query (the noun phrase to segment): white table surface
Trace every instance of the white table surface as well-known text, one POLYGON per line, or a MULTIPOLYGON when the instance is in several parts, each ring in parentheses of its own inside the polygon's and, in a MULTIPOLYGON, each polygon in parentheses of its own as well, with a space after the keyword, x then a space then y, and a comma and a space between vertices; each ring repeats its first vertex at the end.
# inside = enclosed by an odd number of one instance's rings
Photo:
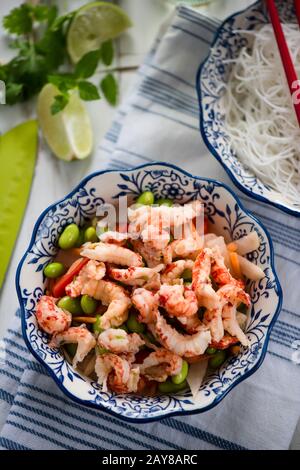
MULTIPOLYGON (((38 156, 31 194, 28 205, 31 209, 26 211, 21 229, 7 273, 5 282, 0 293, 0 339, 2 338, 18 305, 14 281, 16 267, 29 242, 33 226, 38 216, 44 208, 70 191, 90 170, 93 165, 94 155, 82 162, 65 163, 57 160, 49 151, 43 143, 41 143, 38 156)), ((174 3, 163 0, 119 0, 117 3, 124 8, 132 19, 134 26, 117 41, 116 67, 137 67, 141 64, 153 41, 160 27, 171 15, 174 8, 174 3)), ((110 126, 116 109, 107 104, 104 100, 88 103, 88 108, 91 115, 95 139, 95 150, 110 126)), ((0 134, 34 115, 34 102, 25 105, 5 106, 0 106, 0 134)), ((253 2, 250 0, 215 0, 211 4, 193 7, 202 13, 221 19, 236 11, 242 9, 253 2)), ((11 8, 23 2, 19 0, 0 0, 0 62, 4 62, 12 53, 7 46, 6 40, 2 27, 2 18, 11 8)), ((135 70, 117 72, 120 88, 120 102, 126 98, 135 77, 135 70)), ((56 1, 63 11, 73 9, 87 2, 82 0, 56 1)), ((291 447, 300 449, 300 425, 291 447)))

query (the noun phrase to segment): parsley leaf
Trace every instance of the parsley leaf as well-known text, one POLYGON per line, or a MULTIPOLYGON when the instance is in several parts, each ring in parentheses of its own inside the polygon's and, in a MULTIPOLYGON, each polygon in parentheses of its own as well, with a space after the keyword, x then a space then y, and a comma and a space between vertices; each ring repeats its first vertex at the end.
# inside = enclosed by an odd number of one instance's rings
POLYGON ((10 33, 19 35, 26 34, 30 33, 32 29, 32 20, 31 9, 30 5, 24 3, 19 7, 12 9, 10 13, 3 18, 3 25, 6 30, 10 33))
POLYGON ((69 101, 69 95, 67 94, 60 94, 62 95, 57 95, 54 97, 54 101, 51 106, 51 114, 54 115, 56 114, 65 108, 69 101))
POLYGON ((77 64, 75 68, 75 76, 79 78, 88 78, 94 74, 101 56, 101 51, 99 50, 95 50, 89 52, 82 57, 77 64))
POLYGON ((95 100, 100 99, 100 96, 98 90, 96 86, 90 82, 86 81, 80 81, 78 84, 79 94, 81 99, 87 101, 95 100))
POLYGON ((114 106, 117 104, 118 92, 118 84, 113 75, 111 74, 112 73, 108 74, 102 79, 100 83, 100 87, 105 97, 110 104, 114 106))
POLYGON ((101 47, 101 56, 103 63, 107 66, 111 65, 112 61, 113 61, 114 51, 113 43, 110 39, 109 41, 104 42, 101 47))

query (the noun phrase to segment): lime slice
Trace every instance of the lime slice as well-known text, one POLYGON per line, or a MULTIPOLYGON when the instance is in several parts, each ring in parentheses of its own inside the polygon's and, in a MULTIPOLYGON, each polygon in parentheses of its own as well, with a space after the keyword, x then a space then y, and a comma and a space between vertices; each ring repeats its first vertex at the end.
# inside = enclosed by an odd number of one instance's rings
POLYGON ((91 153, 93 141, 92 131, 90 119, 86 109, 79 97, 77 91, 72 92, 69 103, 63 110, 52 116, 50 108, 53 102, 54 96, 59 94, 58 88, 51 84, 46 84, 41 91, 38 98, 37 111, 39 123, 46 141, 53 152, 58 158, 68 161, 75 159, 84 159, 91 153))
POLYGON ((132 25, 131 21, 127 14, 119 7, 113 4, 104 2, 93 2, 79 9, 71 23, 68 31, 67 40, 67 46, 69 55, 74 63, 78 62, 82 56, 91 51, 99 48, 102 42, 112 39, 116 37, 125 30, 132 25))

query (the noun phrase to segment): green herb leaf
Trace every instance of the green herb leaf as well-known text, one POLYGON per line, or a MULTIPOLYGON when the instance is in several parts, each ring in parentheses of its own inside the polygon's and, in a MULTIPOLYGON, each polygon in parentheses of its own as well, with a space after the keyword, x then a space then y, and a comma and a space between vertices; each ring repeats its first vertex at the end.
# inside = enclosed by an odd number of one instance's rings
POLYGON ((78 84, 79 94, 81 99, 87 101, 95 100, 100 99, 100 96, 98 90, 96 86, 90 82, 86 81, 80 81, 78 84))
POLYGON ((19 7, 12 9, 10 13, 3 18, 3 26, 9 33, 14 34, 20 35, 29 33, 32 29, 32 21, 31 8, 28 4, 24 3, 19 7))
POLYGON ((75 78, 72 75, 68 74, 60 74, 62 75, 56 74, 58 75, 48 75, 47 79, 49 83, 51 83, 57 87, 62 93, 65 93, 74 88, 77 86, 77 82, 75 78))
POLYGON ((65 108, 69 101, 69 97, 68 94, 60 94, 62 95, 57 95, 54 97, 54 101, 51 106, 51 114, 54 115, 56 114, 65 108))
POLYGON ((93 75, 96 69, 101 56, 101 51, 99 50, 95 50, 89 52, 82 57, 77 64, 75 68, 75 72, 74 73, 76 77, 81 78, 88 78, 93 75))
POLYGON ((49 25, 50 24, 52 23, 57 16, 58 11, 56 6, 38 5, 33 6, 32 4, 31 9, 33 14, 36 21, 40 22, 47 21, 49 25))
POLYGON ((101 47, 101 56, 103 63, 107 66, 111 65, 114 55, 114 48, 112 40, 111 40, 104 42, 101 47))
POLYGON ((105 97, 110 104, 114 106, 117 104, 118 92, 118 84, 113 75, 111 74, 107 74, 102 80, 100 84, 101 89, 105 97))
POLYGON ((62 28, 66 22, 69 22, 74 16, 76 12, 76 11, 72 12, 71 12, 65 15, 63 15, 57 18, 53 22, 51 26, 51 30, 54 31, 56 31, 62 29, 62 28))
POLYGON ((18 83, 9 82, 6 87, 6 103, 11 105, 17 103, 19 100, 20 102, 20 97, 22 94, 23 89, 23 85, 18 83))

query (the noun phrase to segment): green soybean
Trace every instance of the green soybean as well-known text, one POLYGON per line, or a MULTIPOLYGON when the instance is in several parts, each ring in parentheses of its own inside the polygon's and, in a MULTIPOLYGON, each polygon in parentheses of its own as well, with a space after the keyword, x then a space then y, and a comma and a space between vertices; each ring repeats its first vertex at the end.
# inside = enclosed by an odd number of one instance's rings
POLYGON ((187 362, 188 361, 183 360, 182 362, 182 366, 181 371, 177 374, 171 377, 171 381, 175 384, 177 385, 182 384, 185 380, 188 374, 189 366, 187 362))
POLYGON ((94 333, 98 334, 102 332, 103 330, 101 326, 101 315, 96 315, 96 321, 97 322, 93 323, 92 328, 94 333))
POLYGON ((80 301, 81 307, 84 313, 89 315, 94 314, 97 308, 98 304, 97 300, 93 298, 86 294, 82 296, 80 301))
POLYGON ((73 358, 75 356, 77 349, 77 345, 78 347, 77 343, 67 343, 69 344, 65 344, 64 347, 67 352, 69 355, 69 356, 73 358))
POLYGON ((58 262, 54 262, 49 264, 44 268, 44 273, 47 278, 55 279, 56 278, 62 275, 66 270, 63 264, 58 262))
POLYGON ((75 245, 76 247, 80 247, 84 242, 84 231, 83 229, 79 229, 79 235, 77 241, 75 245))
POLYGON ((155 201, 154 194, 150 191, 145 191, 139 196, 136 202, 139 204, 146 205, 150 205, 154 204, 154 199, 155 201))
POLYGON ((162 205, 170 207, 174 206, 173 205, 173 201, 169 199, 165 198, 161 198, 157 200, 156 203, 157 204, 161 206, 162 205))
POLYGON ((58 301, 57 306, 64 309, 68 311, 73 315, 77 315, 83 313, 81 306, 80 299, 78 298, 72 298, 68 296, 64 296, 58 301))
POLYGON ((145 330, 145 326, 141 323, 138 322, 135 314, 133 313, 131 313, 128 318, 126 325, 129 331, 132 332, 139 333, 143 333, 145 330))
POLYGON ((79 237, 80 232, 78 226, 75 224, 69 224, 64 230, 60 236, 58 242, 59 247, 64 250, 66 250, 74 247, 76 244, 79 237))
POLYGON ((188 387, 187 381, 186 380, 179 384, 175 384, 170 380, 168 379, 167 381, 163 382, 158 385, 158 390, 162 393, 175 393, 184 389, 188 387))
POLYGON ((184 280, 188 281, 191 281, 192 279, 192 271, 189 269, 185 269, 182 274, 181 276, 184 280))
POLYGON ((127 328, 126 324, 124 324, 116 328, 120 329, 124 330, 127 334, 129 332, 128 327, 127 328))
POLYGON ((223 350, 218 350, 209 360, 209 367, 215 369, 219 367, 223 364, 226 359, 226 352, 223 350))
POLYGON ((84 242, 90 242, 94 243, 98 241, 98 237, 96 231, 97 230, 93 227, 91 226, 87 228, 86 228, 84 232, 84 242))
POLYGON ((215 354, 217 351, 218 350, 212 347, 208 347, 205 352, 206 354, 211 355, 215 354))

